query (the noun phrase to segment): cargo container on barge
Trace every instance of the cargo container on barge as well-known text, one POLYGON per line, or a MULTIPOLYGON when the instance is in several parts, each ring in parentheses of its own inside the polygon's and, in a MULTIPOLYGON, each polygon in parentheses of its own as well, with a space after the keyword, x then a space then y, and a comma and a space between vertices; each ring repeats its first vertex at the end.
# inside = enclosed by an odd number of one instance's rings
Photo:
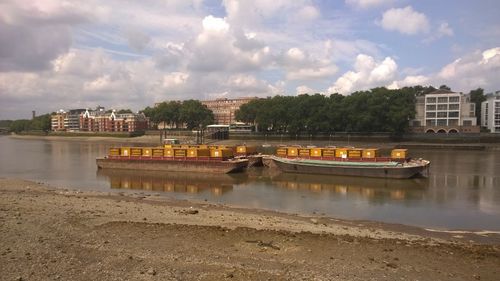
POLYGON ((232 148, 219 147, 215 146, 211 147, 205 146, 173 145, 166 145, 163 147, 129 147, 111 148, 107 156, 102 158, 97 158, 96 163, 99 169, 123 169, 134 170, 157 171, 180 172, 228 173, 239 172, 248 165, 248 159, 235 159, 232 148))
POLYGON ((372 148, 368 149, 338 147, 313 148, 299 147, 281 147, 277 149, 276 155, 270 156, 268 160, 272 161, 272 166, 276 167, 284 172, 312 174, 337 175, 370 177, 385 178, 398 178, 402 179, 409 178, 424 174, 430 165, 430 161, 419 159, 412 159, 407 156, 407 149, 392 149, 390 157, 380 157, 377 149, 372 148))

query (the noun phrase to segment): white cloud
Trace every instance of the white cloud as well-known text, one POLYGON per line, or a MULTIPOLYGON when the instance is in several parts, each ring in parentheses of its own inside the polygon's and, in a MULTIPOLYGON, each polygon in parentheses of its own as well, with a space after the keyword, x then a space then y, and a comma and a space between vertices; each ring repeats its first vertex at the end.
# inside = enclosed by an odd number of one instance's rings
POLYGON ((391 31, 397 31, 401 33, 409 35, 413 35, 419 33, 424 33, 428 32, 430 27, 429 22, 425 14, 416 11, 410 6, 403 8, 394 8, 387 10, 383 15, 380 24, 384 29, 391 31))
POLYGON ((408 76, 406 77, 402 80, 398 81, 394 81, 386 87, 389 89, 397 89, 405 87, 417 86, 418 85, 427 86, 430 79, 426 76, 422 75, 419 75, 415 76, 408 76))
POLYGON ((496 47, 482 51, 476 51, 457 59, 451 63, 443 67, 437 76, 437 82, 448 85, 453 89, 459 89, 464 92, 478 87, 482 87, 488 91, 491 91, 500 89, 500 80, 497 78, 500 77, 500 47, 496 47))
POLYGON ((205 17, 202 22, 203 28, 205 31, 219 32, 224 33, 228 31, 229 30, 229 26, 225 19, 213 17, 214 16, 210 15, 206 17, 205 17))
POLYGON ((447 22, 442 22, 439 26, 437 32, 438 35, 441 36, 452 36, 454 35, 454 31, 453 30, 449 25, 447 22))
POLYGON ((301 85, 296 88, 296 95, 310 94, 309 95, 316 93, 313 89, 305 85, 301 85))
POLYGON ((345 0, 345 3, 349 5, 353 6, 357 8, 365 9, 375 7, 384 5, 389 4, 395 1, 396 0, 345 0))
POLYGON ((328 89, 327 93, 339 93, 345 95, 360 90, 367 90, 371 88, 386 85, 397 76, 397 64, 392 58, 388 57, 378 63, 372 56, 361 54, 358 55, 354 64, 354 71, 349 71, 345 73, 328 89))
POLYGON ((318 9, 313 6, 308 5, 300 9, 297 13, 297 18, 300 20, 311 21, 318 18, 320 15, 320 11, 319 13, 318 9))

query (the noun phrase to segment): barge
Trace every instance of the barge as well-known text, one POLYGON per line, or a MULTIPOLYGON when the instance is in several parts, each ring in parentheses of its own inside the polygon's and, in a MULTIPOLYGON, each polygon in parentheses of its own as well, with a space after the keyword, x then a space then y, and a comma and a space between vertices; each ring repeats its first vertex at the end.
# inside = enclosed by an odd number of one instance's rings
POLYGON ((294 173, 332 175, 347 176, 405 179, 423 175, 429 167, 431 161, 420 159, 413 159, 406 157, 407 153, 407 149, 394 149, 391 153, 391 157, 379 157, 377 149, 337 148, 315 148, 290 147, 286 148, 278 148, 277 154, 269 157, 273 165, 283 172, 294 173))
POLYGON ((119 169, 149 171, 180 172, 223 173, 221 174, 237 172, 241 171, 248 166, 248 159, 237 159, 233 157, 232 149, 220 147, 212 148, 196 146, 187 146, 165 145, 165 147, 153 148, 131 147, 111 148, 107 156, 95 159, 98 169, 119 169))

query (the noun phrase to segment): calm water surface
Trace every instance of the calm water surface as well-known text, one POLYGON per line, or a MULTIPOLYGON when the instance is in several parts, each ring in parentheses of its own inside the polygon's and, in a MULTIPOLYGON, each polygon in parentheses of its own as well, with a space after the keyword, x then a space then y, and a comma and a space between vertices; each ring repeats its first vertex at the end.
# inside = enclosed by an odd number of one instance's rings
POLYGON ((44 182, 58 187, 115 192, 152 192, 181 199, 194 199, 245 207, 274 210, 283 212, 307 214, 315 213, 340 218, 378 221, 444 229, 471 229, 500 230, 500 151, 411 150, 412 155, 428 159, 432 162, 429 177, 409 180, 393 180, 346 177, 286 174, 266 169, 254 169, 247 173, 220 175, 173 173, 145 173, 96 170, 95 158, 106 154, 110 144, 103 144, 69 141, 23 140, 0 136, 0 177, 21 178, 44 182))

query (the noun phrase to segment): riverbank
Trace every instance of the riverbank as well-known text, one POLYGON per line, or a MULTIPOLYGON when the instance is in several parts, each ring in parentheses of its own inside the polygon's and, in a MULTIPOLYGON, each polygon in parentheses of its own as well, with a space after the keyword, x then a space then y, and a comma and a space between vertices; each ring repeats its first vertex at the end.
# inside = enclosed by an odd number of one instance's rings
POLYGON ((83 192, 60 189, 22 180, 0 179, 0 229, 1 233, 0 256, 2 278, 9 280, 223 280, 403 280, 496 280, 500 272, 500 242, 498 235, 458 233, 432 232, 417 228, 358 221, 345 221, 322 217, 306 217, 259 210, 243 209, 200 202, 179 201, 166 197, 136 193, 111 194, 100 192, 83 192))
MULTIPOLYGON (((236 140, 231 139, 227 140, 210 140, 207 142, 211 144, 234 145, 238 145, 242 144, 262 146, 263 144, 272 146, 285 145, 306 145, 326 146, 330 145, 345 146, 354 146, 361 147, 369 145, 380 148, 393 149, 391 148, 426 149, 443 149, 466 150, 500 150, 500 143, 478 143, 474 144, 466 143, 462 144, 456 143, 445 144, 441 143, 400 142, 371 143, 355 141, 317 141, 301 140, 297 141, 291 140, 253 140, 249 139, 245 140, 236 140)), ((124 138, 122 137, 102 137, 94 136, 90 137, 76 136, 47 136, 25 135, 9 135, 9 137, 16 139, 34 139, 39 140, 62 141, 93 142, 106 143, 119 145, 120 144, 131 144, 147 146, 156 146, 160 144, 159 136, 155 135, 145 135, 137 137, 124 138)), ((180 141, 183 142, 182 135, 180 141)))

